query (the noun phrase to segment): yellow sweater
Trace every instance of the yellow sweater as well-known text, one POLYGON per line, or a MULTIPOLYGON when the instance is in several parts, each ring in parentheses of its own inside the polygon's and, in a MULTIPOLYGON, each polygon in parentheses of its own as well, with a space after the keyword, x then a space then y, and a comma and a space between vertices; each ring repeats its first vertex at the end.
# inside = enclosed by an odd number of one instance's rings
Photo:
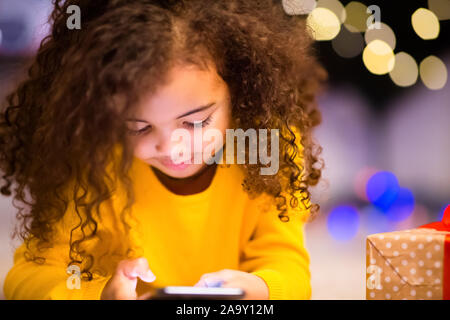
MULTIPOLYGON (((225 269, 234 269, 252 273, 262 278, 269 287, 269 299, 311 299, 311 292, 309 263, 311 259, 305 247, 304 226, 307 211, 303 207, 292 212, 289 223, 280 221, 277 210, 273 202, 264 207, 264 199, 269 199, 266 194, 251 200, 241 186, 243 174, 235 164, 228 167, 219 164, 211 185, 203 192, 186 196, 174 194, 161 184, 149 166, 136 157, 131 170, 136 196, 132 211, 138 223, 132 226, 136 232, 133 239, 141 250, 136 252, 136 256, 144 255, 157 279, 153 283, 147 284, 139 280, 137 290, 139 295, 154 287, 173 285, 193 286, 203 274, 225 269)), ((54 246, 43 253, 46 262, 42 264, 24 260, 24 244, 15 250, 14 263, 4 282, 4 294, 7 299, 99 299, 103 288, 110 276, 106 274, 91 281, 82 280, 79 289, 69 286, 67 270, 70 227, 77 224, 75 208, 70 206, 54 240, 54 246)), ((90 248, 99 254, 109 249, 120 248, 124 240, 113 232, 120 228, 110 211, 101 206, 104 218, 99 224, 98 234, 102 236, 102 240, 90 244, 90 248)), ((118 261, 113 254, 105 254, 104 259, 96 261, 112 273, 118 261)), ((118 194, 113 197, 114 206, 122 206, 124 198, 118 194)))

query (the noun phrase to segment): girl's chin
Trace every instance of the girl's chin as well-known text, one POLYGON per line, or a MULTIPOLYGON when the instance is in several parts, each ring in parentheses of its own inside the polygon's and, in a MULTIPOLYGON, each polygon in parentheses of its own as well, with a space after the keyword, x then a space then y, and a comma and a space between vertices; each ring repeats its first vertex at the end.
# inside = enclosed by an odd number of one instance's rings
POLYGON ((168 176, 174 178, 187 178, 194 175, 201 170, 203 166, 201 165, 191 164, 189 164, 184 167, 181 166, 177 168, 168 168, 164 166, 158 166, 157 168, 162 172, 168 176))

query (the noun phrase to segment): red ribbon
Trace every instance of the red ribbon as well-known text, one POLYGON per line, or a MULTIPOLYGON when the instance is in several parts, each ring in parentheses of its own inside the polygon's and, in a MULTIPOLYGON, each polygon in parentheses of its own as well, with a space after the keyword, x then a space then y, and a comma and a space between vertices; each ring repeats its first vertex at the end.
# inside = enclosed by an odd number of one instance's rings
MULTIPOLYGON (((445 237, 444 246, 444 252, 443 273, 443 300, 450 300, 450 236, 448 233, 445 237)), ((420 226, 419 228, 431 228, 440 231, 446 231, 450 232, 450 205, 448 205, 444 211, 442 221, 438 222, 434 222, 420 226)))

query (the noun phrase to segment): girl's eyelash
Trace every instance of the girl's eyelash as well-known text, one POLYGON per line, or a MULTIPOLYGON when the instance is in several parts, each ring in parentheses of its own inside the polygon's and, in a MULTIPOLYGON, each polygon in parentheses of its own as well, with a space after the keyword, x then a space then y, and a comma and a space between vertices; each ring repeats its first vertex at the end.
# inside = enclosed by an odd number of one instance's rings
MULTIPOLYGON (((205 127, 205 126, 209 125, 212 119, 212 118, 211 114, 209 117, 204 120, 200 123, 201 127, 205 127)), ((194 128, 196 124, 187 122, 184 124, 190 128, 194 128)))
MULTIPOLYGON (((151 126, 149 125, 139 130, 129 130, 129 133, 134 136, 137 136, 142 134, 151 126)), ((201 127, 204 127, 210 124, 212 120, 212 116, 210 115, 209 117, 204 120, 200 123, 201 127)), ((194 128, 196 124, 187 122, 186 121, 185 125, 190 128, 194 128)))
POLYGON ((131 135, 136 136, 141 134, 147 130, 150 126, 147 126, 139 130, 128 130, 131 135))

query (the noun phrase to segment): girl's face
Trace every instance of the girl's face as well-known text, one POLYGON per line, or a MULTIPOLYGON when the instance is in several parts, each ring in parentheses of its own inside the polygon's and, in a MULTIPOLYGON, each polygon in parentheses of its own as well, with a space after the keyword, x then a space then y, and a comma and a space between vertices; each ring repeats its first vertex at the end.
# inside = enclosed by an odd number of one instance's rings
MULTIPOLYGON (((127 125, 130 130, 129 139, 133 146, 135 156, 173 178, 184 178, 189 177, 197 173, 207 166, 204 160, 212 157, 214 153, 204 151, 207 146, 207 150, 211 150, 211 143, 217 152, 222 148, 225 141, 225 130, 229 128, 231 116, 231 104, 228 86, 212 67, 207 71, 201 70, 193 66, 177 66, 170 71, 168 84, 159 88, 153 95, 144 95, 137 107, 134 114, 130 115, 127 120, 127 125), (212 141, 208 139, 202 139, 203 142, 194 144, 194 126, 194 122, 202 122, 200 127, 195 129, 202 133, 201 137, 209 129, 215 129, 222 133, 222 141, 212 141), (191 164, 177 165, 171 161, 172 150, 191 150, 191 164), (172 132, 176 129, 183 129, 191 139, 171 139, 172 132), (201 159, 201 163, 194 162, 194 153, 197 153, 197 159, 201 159)), ((182 159, 188 159, 184 155, 182 159)))

